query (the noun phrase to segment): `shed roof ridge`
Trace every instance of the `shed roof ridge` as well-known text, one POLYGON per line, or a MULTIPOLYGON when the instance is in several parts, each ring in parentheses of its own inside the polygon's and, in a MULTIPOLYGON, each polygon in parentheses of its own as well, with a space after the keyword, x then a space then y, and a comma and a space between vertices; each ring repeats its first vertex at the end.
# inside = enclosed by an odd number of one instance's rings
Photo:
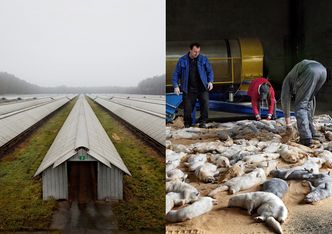
POLYGON ((87 101, 83 95, 80 95, 75 105, 72 109, 70 113, 44 158, 35 175, 36 176, 46 169, 51 166, 56 167, 69 159, 82 147, 86 149, 88 154, 104 164, 110 167, 111 164, 117 167, 124 172, 130 175, 130 173, 106 132, 87 101), (93 139, 99 135, 106 139, 101 144, 100 140, 93 139))

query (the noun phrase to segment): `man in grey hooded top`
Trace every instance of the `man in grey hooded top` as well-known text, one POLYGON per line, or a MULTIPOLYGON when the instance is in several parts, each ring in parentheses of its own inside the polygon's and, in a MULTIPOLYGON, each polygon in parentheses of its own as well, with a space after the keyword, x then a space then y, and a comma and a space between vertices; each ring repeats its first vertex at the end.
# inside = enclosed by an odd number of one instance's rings
POLYGON ((312 60, 303 60, 295 65, 285 78, 283 84, 281 94, 281 102, 285 118, 287 133, 291 134, 293 131, 290 119, 290 104, 292 95, 295 96, 294 108, 297 121, 297 125, 300 137, 300 143, 309 146, 312 144, 312 138, 316 136, 316 134, 313 123, 313 99, 325 82, 327 74, 326 69, 323 65, 316 61, 312 60))

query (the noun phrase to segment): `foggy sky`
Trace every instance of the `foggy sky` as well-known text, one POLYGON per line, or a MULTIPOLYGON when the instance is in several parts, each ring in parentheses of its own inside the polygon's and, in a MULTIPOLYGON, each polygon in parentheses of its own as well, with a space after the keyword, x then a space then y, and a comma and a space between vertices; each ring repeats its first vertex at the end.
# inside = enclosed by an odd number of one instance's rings
POLYGON ((137 84, 140 80, 165 73, 165 0, 0 0, 0 71, 7 72, 27 81, 42 86, 56 86, 60 85, 75 86, 132 86, 137 84))

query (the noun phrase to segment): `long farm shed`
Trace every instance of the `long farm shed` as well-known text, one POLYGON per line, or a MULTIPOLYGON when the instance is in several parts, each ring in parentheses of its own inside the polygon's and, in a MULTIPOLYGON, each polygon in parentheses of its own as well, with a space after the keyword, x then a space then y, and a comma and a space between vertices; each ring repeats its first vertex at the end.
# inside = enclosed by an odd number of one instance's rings
POLYGON ((61 107, 67 103, 70 99, 64 96, 51 99, 43 99, 32 101, 23 102, 1 105, 0 106, 0 147, 3 147, 27 131, 38 123, 43 119, 48 116, 61 107))
POLYGON ((94 101, 108 110, 113 114, 122 120, 142 133, 150 139, 157 143, 161 147, 165 147, 165 99, 159 97, 154 99, 148 98, 140 97, 129 95, 114 96, 110 95, 106 96, 94 96, 92 95, 89 97, 94 98, 94 101))
POLYGON ((90 200, 119 200, 123 198, 123 174, 131 175, 104 129, 86 100, 84 96, 81 95, 69 115, 44 158, 34 176, 42 175, 43 189, 43 199, 45 200, 51 197, 58 199, 76 200, 83 202, 90 200))

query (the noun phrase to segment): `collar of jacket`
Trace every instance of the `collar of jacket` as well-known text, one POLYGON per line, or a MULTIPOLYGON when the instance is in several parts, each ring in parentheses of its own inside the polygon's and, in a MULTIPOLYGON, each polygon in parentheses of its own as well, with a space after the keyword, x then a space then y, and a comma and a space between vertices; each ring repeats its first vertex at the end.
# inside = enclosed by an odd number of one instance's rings
MULTIPOLYGON (((199 64, 201 62, 202 58, 201 54, 199 54, 197 58, 194 58, 194 60, 196 60, 199 64)), ((188 52, 186 57, 188 62, 190 62, 190 60, 192 60, 189 55, 189 52, 188 52)))

